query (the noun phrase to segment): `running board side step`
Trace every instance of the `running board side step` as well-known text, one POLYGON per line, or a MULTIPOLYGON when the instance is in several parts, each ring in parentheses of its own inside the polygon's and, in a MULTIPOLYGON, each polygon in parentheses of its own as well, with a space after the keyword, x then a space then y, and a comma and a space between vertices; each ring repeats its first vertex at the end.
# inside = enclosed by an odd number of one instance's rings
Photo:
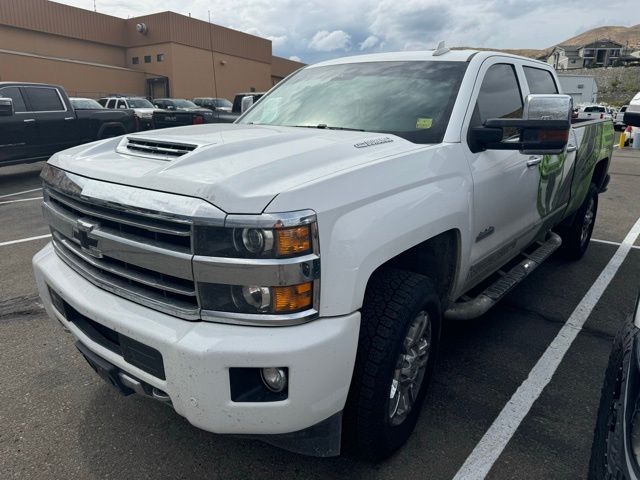
POLYGON ((480 316, 484 314, 518 284, 530 274, 545 260, 555 251, 561 246, 562 242, 560 236, 550 231, 547 240, 543 242, 540 242, 540 246, 531 254, 523 254, 526 258, 507 272, 502 272, 500 278, 488 287, 476 297, 466 301, 455 302, 445 313, 445 318, 453 320, 469 320, 480 316))

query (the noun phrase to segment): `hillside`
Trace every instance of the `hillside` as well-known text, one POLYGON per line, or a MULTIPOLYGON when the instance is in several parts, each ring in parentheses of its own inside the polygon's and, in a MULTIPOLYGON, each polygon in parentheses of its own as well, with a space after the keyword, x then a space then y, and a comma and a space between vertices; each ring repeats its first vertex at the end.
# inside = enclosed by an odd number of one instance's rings
MULTIPOLYGON (((640 25, 636 25, 631 27, 617 26, 606 26, 595 28, 558 43, 561 45, 581 45, 602 39, 607 38, 622 44, 640 48, 640 25)), ((497 49, 475 48, 479 50, 496 50, 532 58, 536 58, 550 52, 553 47, 552 45, 545 49, 497 49)))

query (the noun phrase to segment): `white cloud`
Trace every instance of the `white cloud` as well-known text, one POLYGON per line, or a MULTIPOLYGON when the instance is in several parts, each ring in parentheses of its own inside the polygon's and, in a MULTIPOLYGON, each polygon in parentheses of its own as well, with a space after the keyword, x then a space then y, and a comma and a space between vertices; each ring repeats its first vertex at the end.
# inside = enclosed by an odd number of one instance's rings
POLYGON ((369 35, 362 43, 361 42, 359 48, 361 51, 375 47, 379 42, 379 38, 373 35, 369 35))
MULTIPOLYGON (((311 63, 362 51, 387 51, 434 48, 441 39, 449 46, 470 46, 504 48, 545 48, 561 42, 570 37, 584 26, 594 26, 613 22, 603 12, 603 0, 467 0, 461 3, 444 0, 307 0, 199 0, 97 0, 98 11, 124 18, 169 10, 206 21, 210 10, 213 23, 255 34, 272 40, 274 55, 300 57, 311 63)), ((607 12, 625 11, 624 16, 617 19, 616 24, 631 25, 640 24, 640 9, 628 7, 634 1, 624 0, 608 0, 607 12)), ((88 0, 55 0, 60 2, 91 9, 93 3, 88 0)))
POLYGON ((329 52, 339 50, 349 51, 351 47, 351 36, 342 30, 335 30, 331 32, 326 30, 322 30, 317 32, 309 43, 308 47, 312 50, 323 52, 329 52))
POLYGON ((294 55, 290 56, 289 55, 289 60, 295 61, 298 62, 302 62, 302 61, 301 57, 294 55))

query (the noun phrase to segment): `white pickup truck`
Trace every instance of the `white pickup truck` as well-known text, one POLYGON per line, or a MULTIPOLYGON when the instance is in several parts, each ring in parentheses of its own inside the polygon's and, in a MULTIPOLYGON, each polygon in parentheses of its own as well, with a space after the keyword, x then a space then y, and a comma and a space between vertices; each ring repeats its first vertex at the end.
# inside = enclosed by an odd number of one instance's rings
POLYGON ((215 433, 253 436, 293 451, 322 456, 337 455, 343 446, 374 460, 388 456, 405 442, 415 426, 435 363, 443 319, 464 320, 480 316, 559 247, 568 258, 581 258, 588 245, 597 209, 598 193, 606 188, 613 145, 613 122, 596 120, 571 126, 571 97, 560 94, 554 70, 544 63, 504 53, 439 50, 395 53, 339 59, 306 67, 282 82, 250 108, 235 124, 213 124, 131 134, 56 153, 44 168, 44 215, 51 227, 52 241, 32 259, 38 286, 47 313, 70 331, 92 368, 126 395, 134 392, 166 402, 195 426, 215 433))

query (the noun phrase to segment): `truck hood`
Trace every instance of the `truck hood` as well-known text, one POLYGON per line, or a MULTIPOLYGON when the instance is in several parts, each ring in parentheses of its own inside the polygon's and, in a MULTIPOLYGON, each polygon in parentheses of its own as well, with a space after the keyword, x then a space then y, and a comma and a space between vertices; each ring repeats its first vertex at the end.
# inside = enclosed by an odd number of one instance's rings
MULTIPOLYGON (((346 169, 351 169, 388 156, 393 156, 424 147, 390 134, 287 127, 224 124, 201 125, 137 133, 80 146, 59 153, 50 159, 49 163, 64 170, 94 179, 183 195, 202 198, 228 213, 261 213, 275 196, 287 190, 346 169), (195 150, 178 158, 168 159, 155 157, 151 154, 137 153, 126 148, 129 138, 167 143, 196 145, 195 150)), ((291 209, 313 208, 309 205, 297 205, 291 209)))

